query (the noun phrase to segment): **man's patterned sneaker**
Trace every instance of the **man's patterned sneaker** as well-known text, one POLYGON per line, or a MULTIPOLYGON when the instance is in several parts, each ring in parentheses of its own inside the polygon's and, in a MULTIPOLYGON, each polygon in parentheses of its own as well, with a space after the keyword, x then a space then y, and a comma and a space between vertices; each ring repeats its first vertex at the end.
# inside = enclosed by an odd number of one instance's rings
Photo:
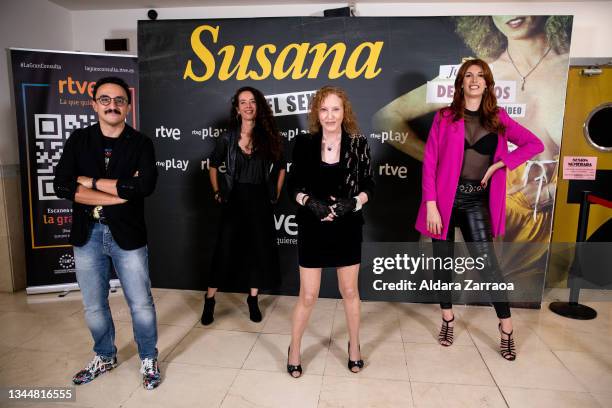
POLYGON ((146 389, 151 390, 157 387, 161 382, 161 375, 158 364, 157 359, 146 358, 141 361, 141 372, 143 375, 143 385, 146 389))
POLYGON ((115 357, 110 358, 96 355, 90 363, 82 370, 75 374, 72 381, 75 385, 79 385, 87 383, 93 380, 98 376, 106 372, 111 370, 117 366, 117 358, 115 357))

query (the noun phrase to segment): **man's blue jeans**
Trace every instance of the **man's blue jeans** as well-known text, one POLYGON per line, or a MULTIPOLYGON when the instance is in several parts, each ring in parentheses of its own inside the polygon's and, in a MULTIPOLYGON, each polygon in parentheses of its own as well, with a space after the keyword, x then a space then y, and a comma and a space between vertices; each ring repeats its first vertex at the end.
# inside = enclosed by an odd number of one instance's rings
POLYGON ((86 321, 94 340, 94 353, 106 357, 114 357, 117 351, 114 343, 115 337, 115 330, 108 301, 111 273, 111 261, 121 283, 131 313, 134 335, 141 359, 157 357, 157 333, 156 314, 151 291, 148 266, 148 254, 146 246, 133 250, 123 250, 116 244, 107 225, 94 223, 87 243, 83 246, 74 248, 77 280, 82 294, 86 321))

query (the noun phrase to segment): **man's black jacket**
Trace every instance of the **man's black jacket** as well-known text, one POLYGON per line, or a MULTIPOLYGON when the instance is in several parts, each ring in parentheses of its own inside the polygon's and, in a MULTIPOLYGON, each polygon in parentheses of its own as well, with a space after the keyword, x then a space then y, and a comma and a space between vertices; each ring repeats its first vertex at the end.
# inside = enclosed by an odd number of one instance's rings
MULTIPOLYGON (((153 143, 149 138, 127 125, 115 143, 107 169, 105 172, 103 138, 99 123, 88 127, 74 131, 65 144, 61 158, 55 170, 54 188, 57 197, 74 201, 78 175, 97 178, 117 179, 117 190, 119 197, 125 199, 126 203, 104 207, 104 213, 114 239, 122 249, 129 250, 144 246, 147 242, 144 215, 144 198, 153 192, 157 179, 157 171, 153 143)), ((73 222, 70 237, 70 244, 81 247, 87 242, 91 224, 91 216, 92 206, 73 202, 73 222)))

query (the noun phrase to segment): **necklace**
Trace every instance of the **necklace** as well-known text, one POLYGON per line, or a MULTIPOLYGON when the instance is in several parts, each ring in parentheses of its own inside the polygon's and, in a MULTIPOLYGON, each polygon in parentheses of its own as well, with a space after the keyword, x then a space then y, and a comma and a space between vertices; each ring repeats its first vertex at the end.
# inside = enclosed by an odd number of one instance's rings
POLYGON ((512 65, 521 78, 522 82, 521 90, 524 91, 527 77, 536 69, 551 50, 552 48, 550 45, 549 47, 536 64, 531 69, 527 74, 523 75, 519 70, 516 65, 511 56, 508 47, 506 50, 507 53, 512 65))
POLYGON ((323 148, 330 152, 335 148, 338 143, 338 141, 337 141, 333 143, 328 143, 327 141, 323 140, 322 142, 323 148))

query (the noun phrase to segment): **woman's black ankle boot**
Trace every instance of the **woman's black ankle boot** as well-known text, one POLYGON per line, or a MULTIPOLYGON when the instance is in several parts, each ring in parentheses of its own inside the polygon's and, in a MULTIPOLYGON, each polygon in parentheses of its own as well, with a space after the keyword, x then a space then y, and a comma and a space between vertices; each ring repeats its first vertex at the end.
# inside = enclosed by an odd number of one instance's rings
POLYGON ((254 322, 261 322, 262 320, 262 315, 258 305, 258 297, 257 295, 253 296, 249 295, 247 298, 247 302, 249 309, 250 316, 250 320, 254 322))
POLYGON ((205 301, 202 315, 201 319, 201 323, 204 325, 208 325, 212 323, 214 320, 214 315, 215 301, 214 296, 212 297, 205 297, 205 301))

